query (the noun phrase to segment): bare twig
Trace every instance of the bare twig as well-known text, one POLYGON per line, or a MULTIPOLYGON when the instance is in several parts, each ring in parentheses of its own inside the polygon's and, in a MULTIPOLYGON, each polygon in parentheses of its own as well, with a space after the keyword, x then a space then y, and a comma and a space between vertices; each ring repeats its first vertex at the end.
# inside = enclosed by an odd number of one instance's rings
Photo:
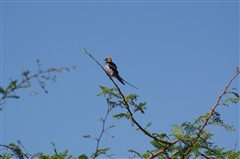
POLYGON ((21 145, 27 154, 28 154, 27 150, 25 148, 21 142, 22 141, 18 140, 17 141, 19 145, 19 148, 21 145))
POLYGON ((233 151, 235 154, 237 145, 238 140, 236 140, 236 142, 235 142, 233 151))

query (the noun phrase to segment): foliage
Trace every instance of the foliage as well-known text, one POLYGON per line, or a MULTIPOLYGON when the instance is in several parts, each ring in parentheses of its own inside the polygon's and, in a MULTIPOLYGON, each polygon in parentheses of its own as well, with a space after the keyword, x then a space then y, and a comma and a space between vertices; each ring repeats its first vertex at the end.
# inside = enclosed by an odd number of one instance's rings
MULTIPOLYGON (((236 151, 236 142, 234 150, 226 150, 223 148, 219 147, 211 140, 214 135, 206 128, 212 126, 217 126, 221 127, 227 131, 233 131, 235 130, 234 126, 226 124, 222 119, 220 114, 216 108, 220 106, 229 106, 229 103, 237 104, 240 99, 236 88, 229 89, 232 82, 239 74, 239 69, 236 69, 236 74, 231 79, 217 99, 216 103, 209 111, 190 122, 191 121, 186 121, 179 125, 175 124, 172 124, 171 134, 154 132, 150 132, 148 128, 153 124, 150 121, 146 126, 142 126, 135 118, 136 113, 144 114, 147 109, 147 102, 138 102, 139 95, 135 94, 130 94, 124 95, 118 86, 109 75, 109 78, 115 86, 114 88, 108 88, 100 85, 101 91, 97 96, 104 96, 107 104, 107 109, 105 117, 98 119, 102 123, 102 127, 98 137, 93 137, 90 135, 85 135, 82 137, 96 141, 96 147, 90 158, 96 158, 103 155, 108 158, 112 158, 113 154, 109 153, 111 144, 107 147, 101 148, 100 144, 103 135, 107 135, 113 138, 115 137, 107 133, 109 129, 114 128, 114 125, 106 126, 107 119, 112 110, 120 108, 121 112, 113 115, 113 118, 120 120, 124 119, 130 121, 131 125, 135 126, 137 131, 139 131, 148 137, 153 148, 142 153, 132 150, 127 151, 133 154, 133 158, 137 157, 150 159, 154 158, 165 159, 169 158, 174 159, 204 158, 208 159, 219 158, 226 158, 233 159, 240 158, 240 151, 236 151)), ((47 93, 45 81, 48 80, 56 81, 56 76, 50 73, 59 72, 63 70, 69 71, 69 67, 62 67, 58 69, 53 68, 45 70, 41 70, 39 60, 37 60, 39 68, 38 73, 30 76, 30 71, 21 72, 23 77, 21 81, 15 80, 11 80, 9 84, 6 88, 0 88, 0 93, 3 96, 0 99, 1 104, 4 104, 4 101, 9 98, 19 98, 19 96, 14 93, 17 89, 27 88, 31 86, 30 80, 37 79, 42 89, 47 93)), ((14 156, 19 159, 28 158, 51 159, 89 159, 84 153, 76 158, 68 154, 68 150, 58 153, 55 144, 52 142, 54 153, 52 156, 41 152, 36 154, 29 154, 19 140, 17 143, 12 143, 5 145, 0 145, 3 148, 7 151, 1 154, 0 157, 4 159, 8 159, 14 156)), ((105 71, 103 68, 93 56, 84 49, 85 53, 95 60, 98 65, 105 71)))
MULTIPOLYGON (((142 131, 146 135, 152 139, 151 143, 154 149, 150 151, 149 150, 142 154, 134 150, 128 150, 133 153, 137 156, 143 158, 156 158, 154 157, 163 158, 196 158, 200 157, 205 158, 225 158, 229 156, 235 156, 239 157, 239 152, 231 151, 224 151, 223 152, 224 148, 219 148, 218 146, 211 142, 211 138, 214 134, 210 133, 206 128, 208 126, 212 126, 214 125, 222 127, 227 131, 233 131, 235 130, 234 126, 229 125, 224 123, 224 122, 221 118, 221 114, 215 110, 220 105, 228 106, 228 102, 235 103, 239 103, 239 96, 235 88, 228 90, 233 80, 237 77, 239 73, 239 69, 236 69, 236 73, 226 86, 223 91, 218 98, 216 103, 209 112, 195 119, 194 122, 184 122, 180 125, 172 124, 172 133, 168 135, 164 133, 160 134, 155 132, 150 132, 146 129, 151 125, 150 121, 144 129, 134 118, 134 114, 140 111, 142 114, 146 109, 146 102, 136 103, 139 96, 135 94, 124 95, 119 88, 109 75, 110 80, 112 81, 116 88, 109 88, 101 86, 102 91, 99 95, 104 95, 108 104, 115 108, 119 107, 124 109, 126 111, 113 115, 113 118, 120 119, 125 119, 130 120, 132 125, 136 125, 138 131, 142 131), (227 99, 223 99, 224 96, 227 99)), ((99 66, 105 71, 101 65, 94 59, 90 53, 85 50, 83 51, 87 54, 96 61, 99 66)))
MULTIPOLYGON (((227 131, 233 131, 236 129, 234 127, 224 123, 221 117, 220 113, 215 110, 220 103, 216 103, 214 107, 210 111, 203 115, 197 118, 192 123, 188 121, 184 122, 180 125, 173 124, 171 134, 168 135, 164 133, 160 134, 154 132, 150 133, 147 129, 151 125, 150 121, 145 128, 143 128, 137 124, 137 130, 139 130, 146 134, 152 134, 148 137, 152 138, 151 144, 154 148, 153 150, 149 150, 141 154, 141 153, 134 150, 128 150, 135 154, 135 156, 143 158, 156 158, 154 157, 163 158, 196 158, 200 157, 205 158, 229 158, 229 156, 240 157, 240 152, 235 152, 232 150, 228 151, 224 151, 224 148, 220 148, 212 142, 209 142, 214 134, 211 133, 204 127, 213 125, 223 127, 227 131)), ((119 89, 115 88, 108 88, 101 86, 102 91, 99 95, 104 95, 107 103, 111 105, 115 108, 119 107, 121 108, 125 108, 126 112, 122 112, 118 114, 113 115, 113 118, 120 119, 125 119, 130 120, 134 125, 134 113, 145 110, 146 110, 146 103, 136 103, 138 95, 133 94, 122 96, 119 89)), ((226 102, 229 102, 228 98, 234 99, 234 101, 239 100, 239 94, 230 92, 234 97, 227 96, 227 100, 222 100, 222 104, 226 104, 226 102)), ((221 97, 228 94, 227 88, 222 93, 221 97)))
MULTIPOLYGON (((30 71, 28 70, 22 72, 22 75, 21 73, 22 79, 20 80, 16 79, 14 80, 10 79, 10 82, 6 88, 4 88, 0 87, 0 96, 1 94, 0 101, 0 106, 3 106, 1 105, 5 104, 5 100, 9 98, 17 99, 21 96, 15 94, 15 91, 20 89, 27 88, 31 87, 31 80, 36 79, 38 82, 40 86, 45 92, 45 93, 49 93, 48 92, 46 88, 46 84, 45 81, 52 80, 50 81, 54 82, 56 81, 56 77, 55 73, 62 73, 63 70, 70 71, 70 67, 71 68, 75 69, 76 66, 67 67, 65 66, 58 68, 49 68, 45 70, 41 68, 41 64, 38 58, 37 60, 38 68, 38 72, 32 75, 30 75, 30 71)), ((37 92, 33 91, 31 91, 30 94, 32 96, 37 94, 37 92)), ((3 108, 3 107, 0 107, 0 111, 3 108)))
POLYGON ((54 150, 55 154, 53 155, 49 155, 42 153, 35 154, 32 158, 36 158, 36 157, 40 159, 88 159, 88 157, 84 154, 81 155, 76 158, 71 155, 68 155, 68 150, 63 151, 65 152, 58 153, 57 151, 54 143, 51 144, 54 146, 54 150))

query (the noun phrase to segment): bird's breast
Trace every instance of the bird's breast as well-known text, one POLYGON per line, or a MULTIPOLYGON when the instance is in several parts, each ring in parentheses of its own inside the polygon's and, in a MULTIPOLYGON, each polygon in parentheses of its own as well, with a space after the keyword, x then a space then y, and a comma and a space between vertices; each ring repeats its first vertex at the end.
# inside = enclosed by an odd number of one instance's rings
POLYGON ((111 76, 113 76, 114 72, 109 66, 107 63, 104 68, 107 73, 111 76))

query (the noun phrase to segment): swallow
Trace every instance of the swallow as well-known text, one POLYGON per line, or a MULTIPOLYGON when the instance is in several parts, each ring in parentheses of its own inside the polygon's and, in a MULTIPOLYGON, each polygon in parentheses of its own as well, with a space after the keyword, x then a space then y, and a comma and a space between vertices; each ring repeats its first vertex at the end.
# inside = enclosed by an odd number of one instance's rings
POLYGON ((134 86, 127 82, 122 78, 121 77, 118 72, 117 69, 117 67, 115 63, 113 63, 111 58, 110 57, 106 57, 104 61, 106 61, 104 68, 107 73, 109 76, 117 78, 124 86, 125 84, 126 83, 131 86, 137 89, 138 89, 138 88, 134 86))

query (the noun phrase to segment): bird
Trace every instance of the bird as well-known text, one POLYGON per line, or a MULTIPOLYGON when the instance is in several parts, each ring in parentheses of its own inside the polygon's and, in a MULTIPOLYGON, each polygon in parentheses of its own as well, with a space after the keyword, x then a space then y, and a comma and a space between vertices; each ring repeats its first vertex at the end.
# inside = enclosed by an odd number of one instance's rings
POLYGON ((106 57, 104 61, 105 61, 105 64, 104 69, 109 76, 117 78, 124 86, 125 84, 126 83, 131 86, 137 89, 138 89, 138 88, 125 81, 119 74, 118 70, 117 72, 117 67, 115 63, 113 63, 111 58, 110 57, 106 57))

